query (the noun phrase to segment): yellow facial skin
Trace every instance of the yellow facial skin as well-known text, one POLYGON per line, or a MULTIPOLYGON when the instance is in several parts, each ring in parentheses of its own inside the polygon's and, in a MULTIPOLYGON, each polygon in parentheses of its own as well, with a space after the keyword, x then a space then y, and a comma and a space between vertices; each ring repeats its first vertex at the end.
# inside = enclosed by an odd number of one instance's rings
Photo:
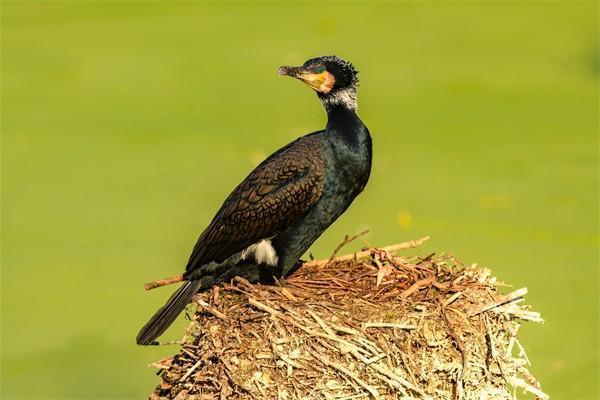
POLYGON ((285 75, 294 77, 302 81, 310 87, 315 90, 322 93, 329 93, 333 88, 335 84, 335 79, 333 75, 326 70, 321 73, 316 73, 307 71, 300 67, 290 67, 284 66, 279 69, 279 75, 285 75))
POLYGON ((333 88, 335 83, 335 79, 333 75, 327 71, 325 71, 319 74, 310 73, 300 74, 297 78, 301 80, 306 84, 315 90, 324 93, 329 93, 333 88))

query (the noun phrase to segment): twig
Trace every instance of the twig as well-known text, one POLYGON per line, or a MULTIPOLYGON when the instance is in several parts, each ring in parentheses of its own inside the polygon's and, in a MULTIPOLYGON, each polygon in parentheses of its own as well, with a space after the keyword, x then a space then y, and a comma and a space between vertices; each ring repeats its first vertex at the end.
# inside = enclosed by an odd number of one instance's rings
POLYGON ((501 297, 498 301, 488 304, 482 306, 469 313, 469 317, 475 316, 483 312, 485 312, 508 303, 524 297, 528 291, 526 287, 519 289, 514 291, 506 295, 501 297))
POLYGON ((421 238, 409 241, 399 243, 381 248, 381 250, 385 251, 386 252, 391 253, 395 252, 399 250, 412 248, 420 246, 425 242, 429 240, 430 239, 429 235, 421 238))
POLYGON ((401 297, 407 298, 414 293, 422 289, 433 285, 437 288, 441 290, 447 290, 449 285, 441 284, 435 280, 435 275, 427 278, 422 279, 416 282, 410 287, 401 294, 401 297))
POLYGON ((314 331, 298 322, 290 316, 276 310, 271 307, 256 300, 255 298, 249 297, 248 299, 248 303, 259 309, 283 320, 300 329, 310 336, 318 337, 334 341, 344 346, 349 349, 355 349, 367 353, 365 350, 352 343, 341 338, 334 334, 326 334, 314 331))
POLYGON ((284 355, 279 355, 279 358, 287 364, 288 366, 299 369, 306 369, 306 367, 300 364, 288 357, 284 355))
POLYGON ((367 229, 363 231, 350 237, 346 235, 343 241, 336 247, 328 260, 325 265, 327 265, 331 263, 335 258, 336 257, 338 252, 346 245, 356 239, 370 232, 370 231, 371 230, 367 229))
POLYGON ((283 287, 281 288, 280 289, 280 293, 287 299, 291 301, 298 301, 298 300, 287 288, 283 287))
POLYGON ((466 352, 464 346, 462 342, 456 333, 449 320, 447 316, 445 311, 445 307, 441 303, 441 313, 451 336, 454 340, 461 354, 462 362, 462 368, 459 374, 456 384, 456 390, 453 397, 454 400, 459 400, 462 398, 463 386, 463 379, 465 375, 467 366, 467 361, 466 352))
POLYGON ((362 362, 366 365, 371 368, 395 382, 398 387, 402 388, 402 386, 414 391, 421 395, 426 394, 420 389, 405 379, 395 373, 391 371, 385 363, 381 364, 377 362, 372 363, 359 353, 355 350, 351 350, 351 354, 357 359, 362 362))
POLYGON ((203 360, 201 359, 199 359, 186 373, 186 374, 179 380, 183 382, 184 381, 193 373, 193 371, 199 367, 203 360))
POLYGON ((330 335, 335 335, 334 331, 315 313, 313 312, 309 309, 306 309, 307 313, 314 319, 323 330, 326 333, 330 335))
POLYGON ((549 399, 549 396, 543 392, 539 389, 527 383, 524 379, 514 376, 510 377, 510 383, 515 387, 519 387, 535 395, 539 399, 544 400, 549 399))
POLYGON ((174 356, 167 356, 162 359, 150 364, 150 366, 160 369, 167 369, 171 366, 174 356))
POLYGON ((275 316, 277 316, 283 319, 285 319, 282 313, 258 301, 252 297, 248 297, 248 303, 254 306, 259 309, 275 316))
POLYGON ((443 302, 443 306, 446 307, 450 304, 452 303, 459 298, 462 294, 462 292, 457 292, 443 302))
MULTIPOLYGON (((369 229, 362 232, 349 238, 347 236, 344 240, 336 249, 328 260, 313 260, 302 264, 305 266, 316 266, 327 265, 332 262, 338 262, 367 257, 371 254, 372 250, 367 250, 335 258, 336 254, 344 245, 369 232, 369 229)), ((406 249, 420 246, 431 237, 427 236, 422 238, 410 241, 400 243, 381 248, 380 250, 391 253, 402 249, 406 249)), ((150 290, 175 283, 184 281, 183 273, 171 277, 157 280, 147 283, 144 286, 145 290, 150 290)))
POLYGON ((495 361, 498 367, 500 374, 505 382, 508 383, 504 370, 503 364, 498 360, 498 356, 496 348, 494 336, 490 328, 488 319, 488 315, 483 315, 483 321, 486 331, 486 341, 488 345, 488 352, 486 356, 486 365, 488 373, 491 373, 490 369, 491 361, 495 361))
POLYGON ((363 388, 369 392, 373 398, 377 399, 381 399, 379 392, 374 388, 369 385, 361 379, 355 374, 343 366, 339 364, 335 363, 331 361, 325 357, 321 357, 320 360, 322 363, 335 369, 351 378, 363 388))
POLYGON ((344 333, 350 335, 358 335, 359 333, 359 332, 351 328, 345 326, 333 325, 332 323, 332 326, 336 331, 344 333))
POLYGON ((227 361, 223 360, 222 359, 223 368, 224 366, 223 371, 229 380, 233 385, 238 387, 248 394, 253 398, 255 398, 250 388, 246 385, 240 382, 236 379, 231 367, 227 361))
POLYGON ((228 317, 224 314, 217 310, 209 304, 200 298, 197 298, 196 301, 198 305, 199 305, 205 310, 211 314, 222 320, 227 321, 228 317))
POLYGON ((145 284, 144 287, 145 290, 151 290, 160 287, 183 281, 184 279, 183 274, 179 274, 171 277, 150 282, 145 284))
MULTIPOLYGON (((427 236, 419 239, 413 240, 392 245, 380 248, 378 249, 390 253, 395 252, 399 250, 417 247, 422 245, 425 242, 431 238, 427 236)), ((335 262, 340 262, 364 258, 370 256, 372 252, 372 248, 368 250, 362 251, 338 257, 333 260, 335 262)), ((303 266, 313 267, 325 265, 329 262, 329 258, 325 260, 315 260, 304 263, 303 266)))
POLYGON ((413 330, 417 328, 415 325, 407 324, 396 323, 374 322, 366 322, 368 323, 363 323, 362 326, 364 329, 375 328, 393 328, 407 330, 413 330))

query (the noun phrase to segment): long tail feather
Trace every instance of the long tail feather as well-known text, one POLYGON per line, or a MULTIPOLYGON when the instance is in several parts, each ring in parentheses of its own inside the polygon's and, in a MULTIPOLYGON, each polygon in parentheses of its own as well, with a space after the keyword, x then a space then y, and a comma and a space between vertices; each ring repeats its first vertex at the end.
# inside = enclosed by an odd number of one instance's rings
POLYGON ((201 287, 201 281, 196 280, 186 282, 182 285, 152 317, 140 331, 135 339, 138 345, 148 345, 153 343, 158 337, 164 333, 186 306, 201 287))

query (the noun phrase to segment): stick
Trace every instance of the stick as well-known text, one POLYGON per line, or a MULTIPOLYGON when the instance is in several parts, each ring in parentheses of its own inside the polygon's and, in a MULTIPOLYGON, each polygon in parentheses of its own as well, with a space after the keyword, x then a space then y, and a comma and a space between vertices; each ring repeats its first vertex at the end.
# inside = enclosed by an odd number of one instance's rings
POLYGON ((228 317, 224 314, 217 310, 209 304, 200 298, 199 297, 196 301, 203 309, 221 320, 228 321, 228 317))
POLYGON ((453 395, 453 400, 461 400, 463 393, 463 380, 466 373, 467 367, 467 357, 464 345, 455 331, 450 322, 445 312, 445 308, 442 304, 440 309, 442 316, 449 331, 450 335, 454 340, 456 345, 458 348, 461 355, 462 363, 462 368, 458 376, 456 383, 456 389, 453 395))
POLYGON ((395 373, 391 371, 385 363, 381 364, 377 362, 372 363, 364 359, 365 358, 353 349, 350 353, 356 358, 364 363, 369 367, 375 370, 379 373, 386 376, 397 384, 400 389, 403 390, 402 386, 403 386, 412 390, 423 396, 426 394, 423 391, 412 384, 400 376, 395 373))
POLYGON ((524 288, 518 289, 502 297, 497 301, 490 304, 486 304, 471 312, 469 315, 471 317, 475 316, 481 313, 514 301, 523 297, 527 294, 528 290, 525 286, 524 288))
MULTIPOLYGON (((339 245, 329 259, 319 260, 315 260, 304 263, 303 266, 313 267, 326 265, 332 262, 340 262, 368 257, 371 253, 372 249, 342 256, 335 258, 336 253, 346 244, 355 239, 367 233, 368 230, 360 233, 350 238, 346 237, 344 241, 339 245)), ((384 247, 377 249, 387 252, 392 253, 402 249, 414 248, 419 246, 431 238, 427 236, 418 239, 400 243, 384 247)), ((144 285, 145 290, 150 290, 175 283, 184 281, 184 275, 180 274, 168 278, 156 280, 148 283, 144 285)))
POLYGON ((180 380, 180 382, 184 382, 193 372, 193 371, 199 367, 203 360, 201 359, 199 359, 186 373, 180 380))
MULTIPOLYGON (((378 249, 387 252, 392 253, 402 249, 414 248, 420 246, 425 242, 431 238, 427 236, 419 239, 409 241, 400 243, 380 248, 378 249)), ((367 257, 371 255, 372 249, 362 251, 338 257, 333 260, 335 262, 341 262, 355 259, 359 259, 367 257)), ((304 263, 303 266, 311 267, 324 265, 328 263, 329 259, 324 260, 315 260, 304 263)))
POLYGON ((347 244, 360 237, 370 232, 370 231, 371 230, 368 229, 364 230, 364 231, 350 237, 347 234, 344 239, 334 250, 330 257, 326 263, 326 265, 331 263, 336 257, 338 252, 347 244))
POLYGON ((327 357, 321 357, 320 361, 327 366, 331 367, 353 379, 357 383, 363 388, 368 391, 371 396, 376 399, 381 399, 379 392, 373 387, 369 385, 361 379, 355 374, 343 366, 334 362, 330 361, 327 357))
POLYGON ((368 322, 362 324, 363 328, 367 329, 372 328, 393 328, 405 330, 413 330, 417 328, 415 325, 411 324, 396 323, 376 322, 368 322))
POLYGON ((181 282, 185 279, 184 278, 182 274, 180 274, 171 277, 154 281, 148 283, 144 285, 145 290, 150 290, 159 287, 169 285, 174 283, 181 282))
POLYGON ((446 307, 453 302, 459 298, 462 294, 462 292, 456 292, 449 298, 445 300, 442 304, 445 308, 446 307))
POLYGON ((448 290, 448 285, 440 283, 435 280, 435 276, 426 278, 422 279, 416 282, 410 287, 401 294, 401 298, 407 298, 411 295, 417 292, 421 289, 428 287, 432 285, 441 290, 448 290))

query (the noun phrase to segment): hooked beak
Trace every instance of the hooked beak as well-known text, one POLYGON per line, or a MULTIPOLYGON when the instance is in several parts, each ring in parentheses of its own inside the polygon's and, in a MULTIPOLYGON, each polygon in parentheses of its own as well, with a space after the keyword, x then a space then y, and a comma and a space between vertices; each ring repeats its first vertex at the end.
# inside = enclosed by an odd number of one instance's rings
POLYGON ((290 76, 300 80, 318 92, 328 93, 332 90, 335 83, 335 79, 332 74, 327 71, 320 73, 314 73, 307 70, 302 67, 281 66, 278 71, 278 75, 290 76))
POLYGON ((302 67, 281 66, 278 70, 278 74, 283 76, 287 76, 298 77, 302 72, 302 67))

